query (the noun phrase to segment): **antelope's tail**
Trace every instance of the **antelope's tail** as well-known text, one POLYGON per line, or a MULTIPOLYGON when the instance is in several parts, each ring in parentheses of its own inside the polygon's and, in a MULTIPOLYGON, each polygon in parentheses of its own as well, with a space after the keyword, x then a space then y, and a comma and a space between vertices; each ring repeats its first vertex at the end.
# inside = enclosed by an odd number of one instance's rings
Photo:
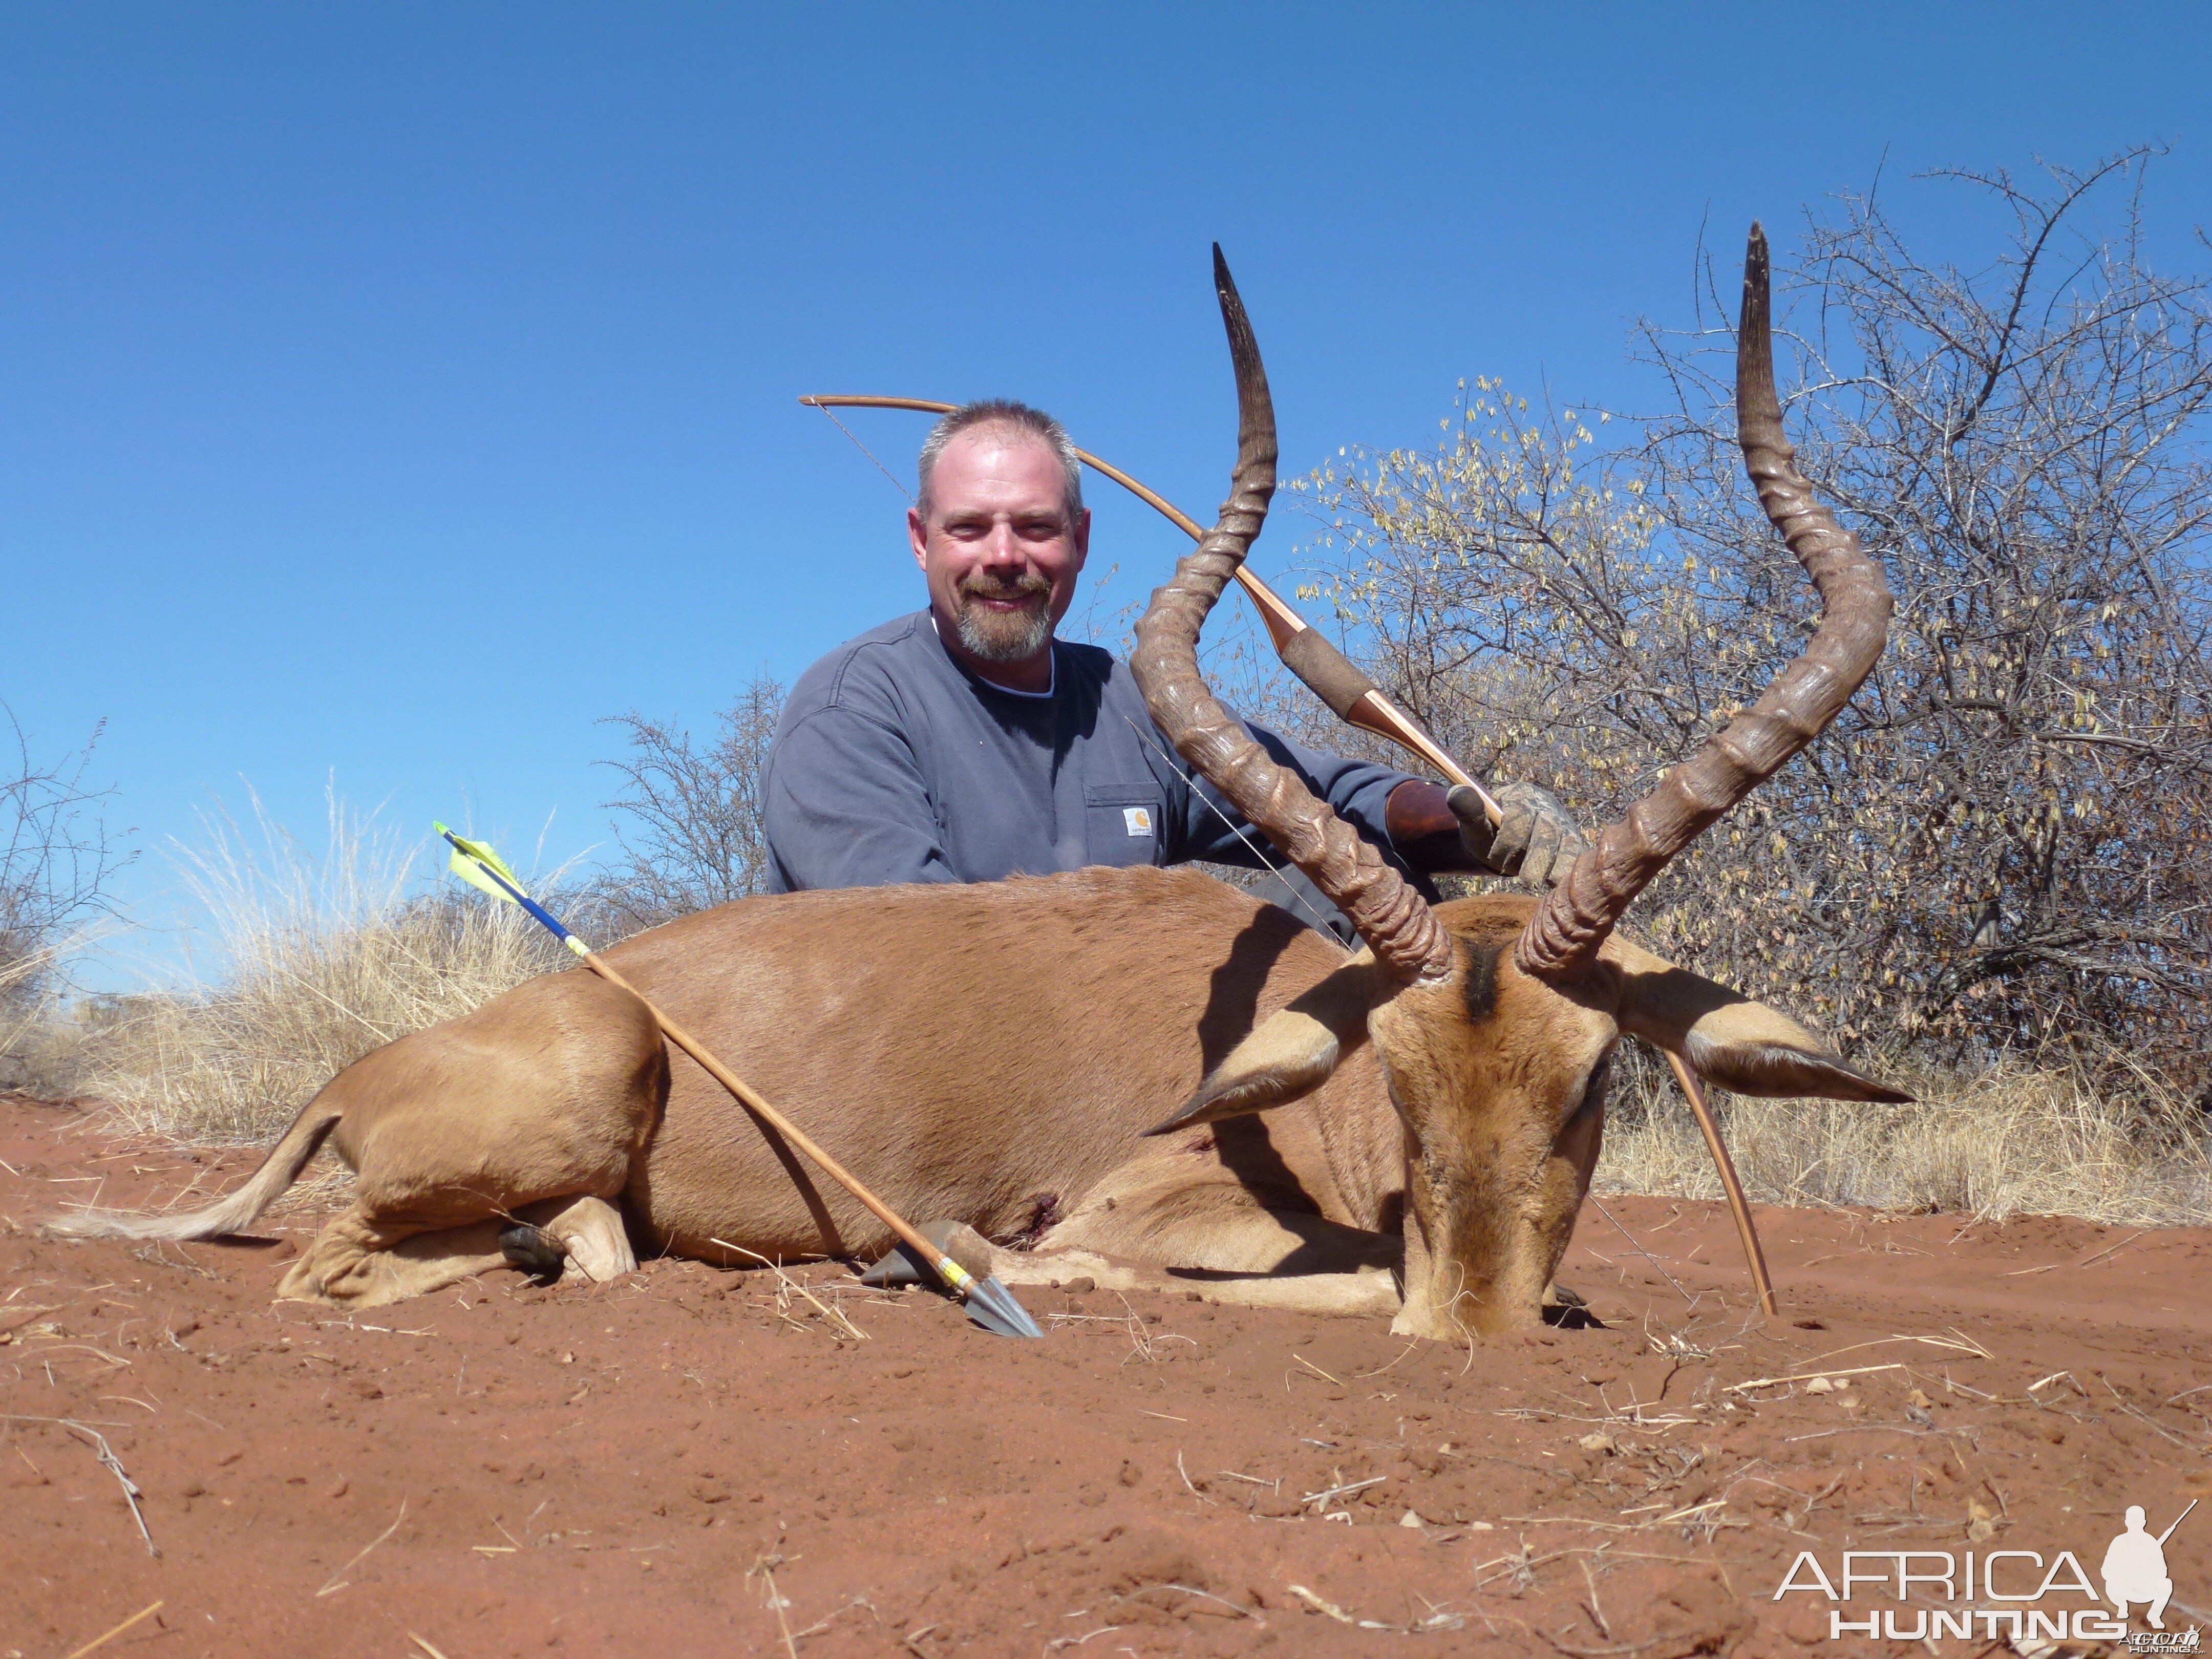
POLYGON ((179 1215, 150 1215, 122 1210, 92 1210, 50 1218, 43 1224, 47 1232, 64 1237, 183 1240, 205 1239, 235 1233, 248 1225, 290 1186, 343 1115, 326 1088, 303 1109, 252 1176, 236 1190, 205 1208, 179 1215))

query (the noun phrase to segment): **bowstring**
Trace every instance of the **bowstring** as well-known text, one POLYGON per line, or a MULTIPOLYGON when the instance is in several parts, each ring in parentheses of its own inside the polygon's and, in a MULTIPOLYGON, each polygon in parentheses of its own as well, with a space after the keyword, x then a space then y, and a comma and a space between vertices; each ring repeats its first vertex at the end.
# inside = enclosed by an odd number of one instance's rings
POLYGON ((885 476, 911 504, 915 501, 915 495, 835 414, 827 404, 815 404, 815 407, 885 476))
POLYGON ((1316 931, 1338 945, 1348 957, 1352 954, 1306 900, 1246 833, 1220 808, 1175 757, 1161 747, 1156 737, 1124 714, 1125 721, 1186 783, 1194 794, 1212 811, 1281 885, 1291 901, 1305 912, 1308 920, 1316 931))

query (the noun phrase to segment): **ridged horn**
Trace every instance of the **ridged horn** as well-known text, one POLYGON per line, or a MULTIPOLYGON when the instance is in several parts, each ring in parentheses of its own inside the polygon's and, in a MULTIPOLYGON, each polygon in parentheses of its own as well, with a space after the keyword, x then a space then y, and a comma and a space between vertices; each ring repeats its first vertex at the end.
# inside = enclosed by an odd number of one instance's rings
POLYGON ((1218 244, 1213 250, 1215 282, 1235 370, 1240 409, 1239 447, 1230 492, 1212 532, 1178 565, 1171 581, 1154 592, 1138 628, 1131 666, 1153 720, 1184 757, 1346 913, 1386 969, 1404 980, 1441 976, 1451 964, 1449 937, 1414 888, 1291 772, 1277 763, 1203 684, 1195 653, 1203 623, 1260 532, 1275 483, 1278 447, 1266 373, 1243 307, 1218 244))
POLYGON ((1559 981, 1583 974, 1633 899, 1680 851, 1823 731, 1870 673, 1883 650, 1893 599, 1881 568, 1820 501, 1795 465, 1795 450, 1786 438, 1774 380, 1770 329, 1769 251, 1762 228, 1754 222, 1748 240, 1738 343, 1737 406, 1740 446, 1765 512, 1809 575, 1824 604, 1821 624, 1803 653, 1782 672, 1758 700, 1602 833, 1547 896, 1516 944, 1515 963, 1525 971, 1559 981))

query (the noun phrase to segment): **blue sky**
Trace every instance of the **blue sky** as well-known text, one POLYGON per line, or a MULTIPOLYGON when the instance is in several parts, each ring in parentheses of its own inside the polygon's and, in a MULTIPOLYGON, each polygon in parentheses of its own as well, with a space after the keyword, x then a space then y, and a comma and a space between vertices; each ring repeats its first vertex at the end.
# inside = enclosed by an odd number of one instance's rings
MULTIPOLYGON (((251 783, 280 821, 319 837, 325 781, 410 830, 438 815, 474 824, 561 860, 608 845, 608 715, 632 707, 702 725, 756 672, 789 678, 844 637, 921 602, 893 488, 796 395, 829 390, 1025 398, 1202 518, 1218 500, 1232 445, 1232 396, 1208 280, 1207 243, 1228 249, 1270 364, 1289 472, 1346 444, 1428 442, 1462 374, 1630 408, 1656 400, 1626 353, 1634 318, 1686 320, 1699 227, 1731 251, 1754 214, 1790 240, 1808 204, 1875 178, 1930 251, 1944 252, 1962 198, 1908 182, 1929 167, 2081 163, 2147 139, 2173 147, 2149 175, 2154 258, 2201 264, 2190 233, 2212 215, 2206 12, 2176 7, 589 7, 12 5, 0 18, 0 690, 46 756, 108 721, 95 769, 147 854, 119 890, 139 922, 170 927, 185 913, 163 844, 251 783)), ((1170 567, 1176 535, 1102 485, 1091 569, 1119 565, 1109 602, 1138 597, 1170 567)), ((921 416, 854 416, 871 447, 909 474, 921 416)), ((1261 544, 1259 567, 1283 569, 1297 544, 1286 524, 1261 544)))

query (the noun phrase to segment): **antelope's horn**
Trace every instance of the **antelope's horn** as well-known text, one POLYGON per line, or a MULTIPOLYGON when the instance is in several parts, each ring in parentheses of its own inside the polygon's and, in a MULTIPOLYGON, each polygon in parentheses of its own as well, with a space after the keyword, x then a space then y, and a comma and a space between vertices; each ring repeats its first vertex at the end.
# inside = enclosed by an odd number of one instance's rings
POLYGON ((1131 666, 1153 720, 1183 756, 1346 914, 1386 969, 1403 980, 1441 976, 1451 963, 1449 937, 1415 890, 1291 771, 1276 763, 1202 682, 1196 661, 1196 646, 1205 619, 1242 562, 1262 525, 1274 486, 1278 449, 1267 376, 1245 313, 1218 245, 1213 249, 1215 280, 1236 373, 1240 410, 1239 448, 1230 492, 1212 531, 1178 564, 1173 580, 1155 592, 1138 627, 1131 666))
POLYGON ((1737 404, 1740 444, 1763 508, 1808 573, 1823 600, 1822 623, 1802 654, 1787 666, 1754 703, 1606 830, 1545 900, 1516 944, 1515 961, 1523 970, 1559 981, 1583 973, 1632 901, 1680 850, 1824 730, 1872 671, 1883 648, 1893 600, 1881 569, 1822 503, 1796 467, 1775 387, 1770 333, 1769 254, 1763 230, 1754 222, 1748 241, 1738 344, 1737 404))

